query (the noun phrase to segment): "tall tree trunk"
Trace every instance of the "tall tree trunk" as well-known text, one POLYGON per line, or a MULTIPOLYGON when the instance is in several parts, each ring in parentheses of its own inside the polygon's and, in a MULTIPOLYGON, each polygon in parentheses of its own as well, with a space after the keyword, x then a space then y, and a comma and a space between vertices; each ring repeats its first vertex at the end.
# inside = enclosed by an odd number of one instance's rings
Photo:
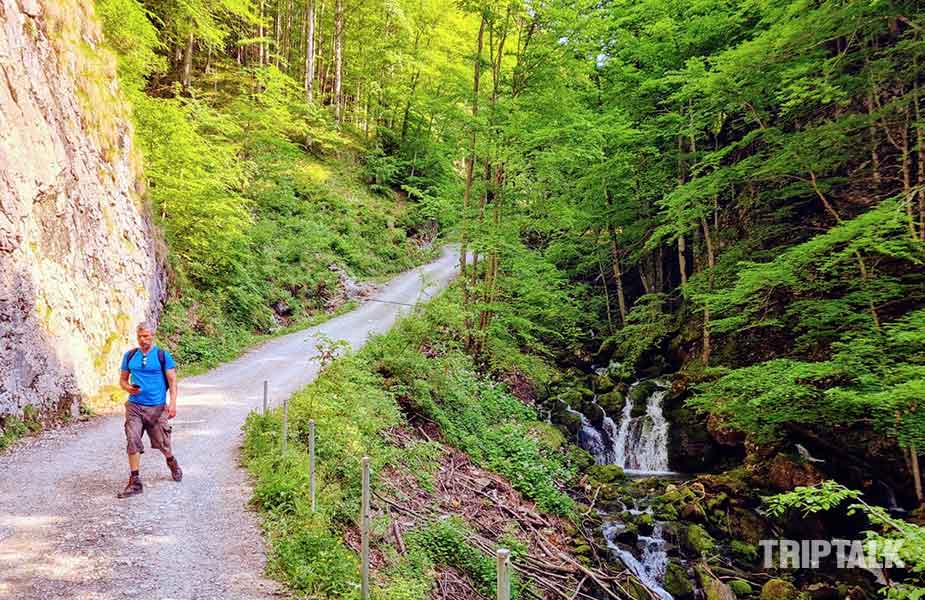
POLYGON ((876 122, 873 118, 874 106, 873 94, 876 92, 872 89, 866 101, 868 113, 868 117, 870 121, 868 128, 868 132, 870 147, 872 177, 875 185, 879 187, 881 182, 880 163, 878 151, 878 143, 876 122))
POLYGON ((460 240, 461 249, 460 254, 460 278, 464 306, 469 303, 469 291, 466 282, 469 227, 469 215, 471 194, 473 185, 476 147, 476 133, 481 72, 481 59, 482 55, 486 22, 484 13, 481 18, 477 39, 477 48, 474 61, 473 73, 473 90, 471 106, 472 122, 468 153, 465 166, 466 170, 465 186, 464 190, 460 240))
POLYGON ((677 243, 679 270, 682 286, 687 284, 686 246, 685 236, 683 234, 678 236, 677 243))
POLYGON ((905 117, 901 133, 901 161, 903 181, 903 194, 905 199, 905 203, 909 229, 913 240, 918 240, 918 233, 915 220, 914 211, 914 198, 911 179, 912 172, 909 133, 910 119, 910 111, 908 105, 904 111, 905 117))
POLYGON ((334 97, 335 109, 335 119, 338 124, 341 124, 343 117, 343 43, 344 17, 344 0, 336 0, 335 11, 334 59, 335 63, 334 97))
POLYGON ((264 27, 265 19, 265 4, 264 0, 261 0, 260 4, 259 15, 258 36, 260 40, 259 43, 259 66, 264 67, 266 60, 266 54, 265 31, 264 27))
POLYGON ((278 69, 279 65, 281 40, 281 11, 280 6, 281 0, 276 0, 275 4, 274 19, 274 43, 273 48, 274 64, 278 69))
MULTIPOLYGON (((607 226, 611 255, 613 274, 617 290, 617 296, 621 327, 626 326, 626 305, 622 279, 621 258, 615 229, 608 214, 608 222, 607 226)), ((613 207, 613 198, 609 190, 605 190, 605 198, 608 208, 613 207)))
POLYGON ((922 188, 925 184, 925 126, 923 126, 920 104, 920 95, 918 79, 916 78, 914 85, 914 99, 916 130, 917 177, 917 181, 919 188, 917 192, 918 200, 919 234, 920 241, 925 242, 925 192, 922 188))
MULTIPOLYGON (((708 220, 702 216, 701 220, 707 256, 709 272, 708 275, 709 288, 712 292, 714 274, 715 260, 715 256, 713 243, 709 228, 708 220)), ((710 315, 709 306, 704 306, 703 338, 702 353, 701 360, 706 367, 709 363, 711 351, 710 322, 710 315)))
POLYGON ((194 37, 192 29, 191 29, 188 36, 186 48, 183 61, 182 80, 182 87, 185 92, 188 92, 190 86, 192 62, 194 49, 194 37))
POLYGON ((306 11, 306 46, 304 70, 304 86, 307 102, 312 103, 313 99, 315 70, 315 39, 316 19, 315 14, 316 4, 316 0, 306 0, 307 4, 306 11))
POLYGON ((921 473, 919 464, 917 446, 911 446, 910 449, 911 462, 916 496, 920 506, 925 504, 925 495, 923 495, 923 490, 921 473))
POLYGON ((607 282, 607 275, 604 268, 603 261, 597 252, 594 252, 598 259, 599 273, 604 289, 604 295, 606 312, 608 324, 608 329, 610 336, 615 333, 613 323, 609 289, 607 282))

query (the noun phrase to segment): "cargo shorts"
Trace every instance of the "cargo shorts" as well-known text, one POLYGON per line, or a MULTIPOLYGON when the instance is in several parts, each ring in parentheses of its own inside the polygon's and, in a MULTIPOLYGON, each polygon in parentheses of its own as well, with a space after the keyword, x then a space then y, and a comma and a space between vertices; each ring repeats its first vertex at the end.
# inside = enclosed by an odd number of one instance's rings
POLYGON ((144 446, 141 435, 146 432, 152 448, 161 450, 168 455, 172 454, 171 449, 171 426, 169 422, 165 404, 154 406, 146 406, 127 401, 125 405, 125 421, 124 426, 127 444, 127 454, 144 453, 144 446))

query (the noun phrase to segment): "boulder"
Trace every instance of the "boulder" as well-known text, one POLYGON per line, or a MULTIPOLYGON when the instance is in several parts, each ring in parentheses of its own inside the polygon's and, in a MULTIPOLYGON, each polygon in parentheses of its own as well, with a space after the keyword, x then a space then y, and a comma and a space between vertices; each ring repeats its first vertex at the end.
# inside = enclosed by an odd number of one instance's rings
POLYGON ((687 571, 681 564, 673 560, 668 562, 663 580, 663 588, 677 600, 691 600, 694 596, 695 586, 693 581, 689 576, 687 571))
POLYGON ((822 474, 810 462, 799 461, 784 454, 778 454, 772 459, 767 471, 767 482, 772 489, 783 492, 792 491, 795 487, 816 485, 823 480, 822 474))
POLYGON ((627 476, 624 471, 620 466, 612 464, 598 465, 596 464, 589 467, 587 470, 589 477, 594 481, 601 484, 610 484, 619 481, 625 480, 627 476))
POLYGON ((619 390, 615 389, 605 394, 602 394, 597 397, 597 404, 606 411, 607 414, 613 418, 621 414, 625 403, 625 394, 619 390))
POLYGON ((648 380, 640 382, 629 390, 629 398, 633 405, 632 416, 636 417, 644 415, 647 409, 648 398, 659 389, 657 384, 653 381, 648 380))
POLYGON ((797 591, 793 584, 785 580, 775 578, 766 582, 761 589, 760 600, 794 600, 797 596, 797 591))
POLYGON ((584 414, 588 417, 589 421, 597 427, 601 426, 606 416, 607 416, 603 408, 594 402, 588 402, 585 406, 584 414))
POLYGON ((752 595, 753 591, 751 584, 744 580, 740 579, 734 579, 728 582, 728 585, 738 599, 752 595))
POLYGON ((690 524, 681 531, 681 536, 680 543, 683 548, 696 556, 701 556, 709 554, 715 549, 716 543, 710 534, 702 527, 696 524, 690 524))
POLYGON ((561 400, 558 400, 552 412, 551 418, 553 422, 561 426, 572 436, 577 436, 582 426, 582 420, 580 415, 569 409, 567 404, 561 400))

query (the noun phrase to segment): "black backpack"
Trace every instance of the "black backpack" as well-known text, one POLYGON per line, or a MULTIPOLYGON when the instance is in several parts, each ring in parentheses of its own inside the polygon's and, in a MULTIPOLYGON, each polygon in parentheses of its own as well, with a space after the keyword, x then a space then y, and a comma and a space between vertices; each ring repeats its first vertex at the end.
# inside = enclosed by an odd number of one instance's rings
MULTIPOLYGON (((157 351, 157 355, 164 381, 166 389, 170 390, 170 384, 166 374, 166 364, 165 351, 158 347, 157 351)), ((136 347, 129 351, 128 356, 125 364, 130 367, 130 363, 136 353, 140 349, 136 347)), ((128 370, 130 374, 130 368, 128 370)))

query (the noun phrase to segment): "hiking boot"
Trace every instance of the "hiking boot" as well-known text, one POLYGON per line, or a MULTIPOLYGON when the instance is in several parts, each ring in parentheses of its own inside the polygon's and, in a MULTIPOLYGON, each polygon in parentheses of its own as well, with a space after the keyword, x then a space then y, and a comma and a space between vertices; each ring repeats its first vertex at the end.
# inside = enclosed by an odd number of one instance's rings
POLYGON ((181 482, 183 474, 182 470, 177 461, 175 457, 170 458, 166 459, 167 466, 168 466, 171 472, 172 477, 175 482, 181 482))
POLYGON ((139 476, 131 475, 124 490, 116 496, 121 499, 141 494, 143 491, 143 485, 139 476))

